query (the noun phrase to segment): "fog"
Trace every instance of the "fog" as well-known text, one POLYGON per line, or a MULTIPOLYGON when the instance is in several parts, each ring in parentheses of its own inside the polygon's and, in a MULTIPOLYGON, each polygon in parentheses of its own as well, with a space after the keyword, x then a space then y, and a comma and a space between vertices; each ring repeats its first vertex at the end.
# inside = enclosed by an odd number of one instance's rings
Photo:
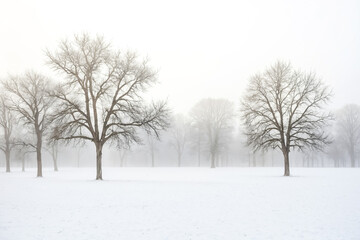
POLYGON ((27 1, 2 1, 0 21, 1 32, 0 53, 0 77, 4 78, 9 73, 15 74, 28 69, 35 69, 53 75, 44 64, 46 60, 43 52, 46 48, 54 49, 60 40, 84 32, 102 35, 119 49, 129 49, 137 51, 141 56, 148 56, 153 66, 159 70, 159 84, 153 91, 153 95, 162 98, 167 98, 175 112, 187 113, 196 102, 205 97, 225 97, 237 103, 251 75, 263 70, 277 60, 289 61, 297 68, 315 72, 334 89, 333 107, 340 107, 345 104, 360 102, 357 87, 360 71, 357 65, 360 59, 360 34, 358 30, 360 26, 359 1, 298 1, 294 2, 282 1, 184 1, 173 3, 166 1, 104 1, 100 3, 96 1, 27 1))
MULTIPOLYGON (((153 68, 158 70, 159 83, 147 93, 150 99, 167 99, 171 112, 187 115, 198 101, 205 98, 225 98, 233 102, 237 113, 239 102, 251 76, 262 71, 278 60, 289 62, 297 69, 314 72, 333 89, 333 97, 328 109, 335 111, 347 104, 360 102, 359 88, 360 70, 358 66, 360 59, 360 5, 358 1, 199 1, 183 1, 174 3, 167 1, 70 1, 22 1, 1 1, 0 27, 1 31, 0 46, 0 78, 5 79, 11 74, 20 74, 29 69, 34 69, 43 73, 55 80, 60 79, 46 64, 44 50, 55 49, 59 41, 83 33, 103 35, 114 47, 125 51, 129 49, 135 51, 142 57, 148 57, 153 68)), ((233 122, 234 131, 231 138, 226 166, 244 166, 253 165, 250 150, 244 146, 245 139, 238 139, 241 132, 239 119, 235 118, 233 122)), ((62 146, 59 161, 60 166, 93 166, 95 149, 89 143, 81 147, 72 145, 62 146)), ((155 159, 157 166, 176 166, 176 152, 170 145, 169 132, 163 132, 160 142, 156 142, 155 159)), ((126 150, 124 166, 151 166, 149 151, 145 138, 142 145, 133 145, 130 150, 126 150)), ((104 151, 104 164, 110 166, 120 166, 121 150, 108 145, 104 151)), ((189 146, 184 153, 184 166, 197 166, 196 155, 189 146)), ((267 152, 265 166, 281 165, 281 156, 278 163, 271 161, 277 153, 267 152)), ((202 154, 201 166, 209 166, 208 154, 205 150, 202 154)), ((26 158, 28 166, 35 166, 32 155, 28 154, 26 158)), ((51 166, 50 155, 45 153, 44 166, 51 166)), ((302 165, 304 156, 300 156, 292 163, 302 165)), ((324 167, 333 163, 323 163, 324 167)), ((14 160, 15 166, 20 163, 14 160)))

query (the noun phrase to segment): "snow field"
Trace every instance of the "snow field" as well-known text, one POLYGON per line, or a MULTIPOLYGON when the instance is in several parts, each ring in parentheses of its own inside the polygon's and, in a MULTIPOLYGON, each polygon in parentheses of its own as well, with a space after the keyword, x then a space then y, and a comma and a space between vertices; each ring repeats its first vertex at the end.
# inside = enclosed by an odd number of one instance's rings
POLYGON ((360 169, 314 169, 292 168, 292 177, 283 177, 281 168, 107 168, 103 170, 104 181, 95 181, 95 168, 67 168, 54 173, 49 169, 44 171, 44 178, 35 178, 35 169, 23 173, 16 169, 13 173, 0 173, 0 239, 4 240, 75 239, 79 240, 100 239, 133 239, 172 240, 199 239, 203 240, 248 239, 295 239, 317 240, 360 239, 360 169))

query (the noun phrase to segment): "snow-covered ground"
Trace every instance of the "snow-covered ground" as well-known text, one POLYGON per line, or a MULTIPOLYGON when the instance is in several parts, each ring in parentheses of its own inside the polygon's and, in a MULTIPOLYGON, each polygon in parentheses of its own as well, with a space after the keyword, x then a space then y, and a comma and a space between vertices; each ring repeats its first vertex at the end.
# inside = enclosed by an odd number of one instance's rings
POLYGON ((64 240, 68 239, 85 240, 97 239, 116 240, 146 239, 157 240, 195 240, 260 239, 267 240, 272 239, 341 240, 360 240, 360 169, 305 169, 297 168, 291 169, 293 177, 281 177, 281 168, 155 168, 105 168, 103 172, 104 181, 95 181, 95 168, 82 169, 60 169, 60 172, 44 171, 44 178, 35 178, 35 168, 25 174, 16 169, 11 173, 0 173, 0 240, 7 240, 64 240))

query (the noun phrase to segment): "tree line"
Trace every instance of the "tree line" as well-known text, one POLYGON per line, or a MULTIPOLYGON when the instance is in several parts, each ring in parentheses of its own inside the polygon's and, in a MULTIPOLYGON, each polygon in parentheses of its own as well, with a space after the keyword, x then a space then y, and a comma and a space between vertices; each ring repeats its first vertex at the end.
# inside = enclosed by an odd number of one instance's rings
POLYGON ((332 92, 315 74, 294 70, 289 63, 278 62, 263 72, 251 77, 245 94, 241 99, 240 109, 235 109, 233 103, 228 100, 210 98, 201 100, 195 105, 187 116, 173 115, 167 105, 166 101, 148 103, 144 98, 147 89, 157 83, 157 72, 152 69, 147 59, 141 59, 131 51, 123 52, 115 49, 100 36, 92 37, 87 34, 77 35, 73 39, 61 41, 56 51, 46 50, 47 64, 58 76, 57 82, 35 71, 29 71, 21 75, 10 76, 2 81, 2 89, 0 101, 0 125, 2 129, 2 138, 0 148, 5 153, 6 171, 10 172, 10 156, 12 149, 16 148, 24 154, 28 152, 36 152, 37 176, 42 177, 42 155, 43 143, 52 156, 57 170, 57 152, 59 143, 75 143, 92 142, 96 150, 96 180, 102 180, 102 152, 105 144, 113 145, 119 148, 126 148, 135 143, 148 142, 154 167, 153 138, 159 138, 161 132, 167 131, 171 139, 170 143, 177 154, 177 164, 180 168, 185 149, 189 146, 188 141, 197 152, 199 166, 202 151, 207 151, 210 161, 210 167, 215 168, 220 154, 228 151, 230 136, 236 127, 242 127, 248 145, 255 152, 278 148, 283 155, 285 176, 290 176, 290 150, 314 150, 327 151, 339 167, 345 149, 350 156, 351 166, 355 167, 360 130, 359 106, 350 104, 336 114, 336 127, 329 127, 334 117, 325 107, 331 98, 332 92), (241 125, 233 126, 236 119, 241 120, 241 125))

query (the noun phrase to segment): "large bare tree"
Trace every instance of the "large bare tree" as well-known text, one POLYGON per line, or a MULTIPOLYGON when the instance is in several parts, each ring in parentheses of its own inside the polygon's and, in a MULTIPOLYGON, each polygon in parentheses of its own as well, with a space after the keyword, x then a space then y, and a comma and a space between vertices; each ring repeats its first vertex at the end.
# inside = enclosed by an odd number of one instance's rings
POLYGON ((13 128, 15 120, 13 115, 10 110, 9 104, 9 100, 6 97, 4 93, 1 93, 0 100, 0 125, 2 129, 3 138, 0 142, 0 150, 4 151, 5 156, 6 168, 6 172, 10 172, 10 161, 11 151, 12 149, 15 145, 14 139, 12 138, 13 128))
POLYGON ((60 100, 61 104, 57 106, 57 112, 54 116, 56 124, 53 134, 54 139, 69 141, 74 140, 88 140, 94 142, 96 149, 96 180, 102 180, 102 151, 104 144, 108 142, 120 145, 141 141, 136 132, 137 127, 143 128, 149 133, 154 133, 158 135, 159 130, 166 128, 168 124, 168 111, 165 102, 147 104, 143 98, 142 93, 156 82, 156 72, 151 69, 147 60, 139 61, 136 53, 115 51, 103 38, 98 36, 93 38, 86 34, 75 36, 73 41, 64 40, 60 43, 58 51, 54 52, 47 51, 50 67, 64 75, 64 79, 52 95, 60 100))
MULTIPOLYGON (((5 89, 10 93, 11 103, 11 109, 18 113, 21 121, 24 125, 29 127, 29 132, 35 134, 35 141, 23 141, 23 144, 31 147, 36 150, 37 160, 37 177, 42 177, 42 151, 43 135, 49 124, 49 111, 53 101, 49 94, 51 83, 49 79, 42 75, 32 71, 30 71, 20 76, 11 76, 4 84, 5 89)), ((22 139, 30 139, 26 137, 22 139)))
POLYGON ((351 167, 355 167, 356 163, 356 155, 360 148, 360 106, 354 104, 350 104, 345 106, 337 112, 336 117, 336 138, 338 143, 343 145, 350 157, 351 167))
POLYGON ((200 100, 192 109, 190 114, 193 120, 193 124, 199 127, 199 129, 206 137, 207 142, 206 142, 208 150, 210 154, 211 164, 211 168, 215 168, 216 164, 216 160, 221 150, 226 142, 226 138, 228 138, 229 130, 231 126, 234 115, 233 110, 233 104, 229 100, 223 99, 215 99, 209 98, 200 100))
POLYGON ((332 94, 328 87, 313 73, 307 73, 293 70, 289 63, 278 62, 262 73, 256 75, 251 78, 245 95, 242 100, 241 107, 242 116, 246 129, 245 131, 248 139, 248 144, 256 150, 265 150, 271 148, 277 148, 282 151, 284 159, 284 176, 290 176, 289 153, 291 149, 298 149, 302 150, 306 148, 315 149, 321 149, 330 141, 323 128, 331 118, 330 113, 326 112, 323 107, 329 100, 332 94))

